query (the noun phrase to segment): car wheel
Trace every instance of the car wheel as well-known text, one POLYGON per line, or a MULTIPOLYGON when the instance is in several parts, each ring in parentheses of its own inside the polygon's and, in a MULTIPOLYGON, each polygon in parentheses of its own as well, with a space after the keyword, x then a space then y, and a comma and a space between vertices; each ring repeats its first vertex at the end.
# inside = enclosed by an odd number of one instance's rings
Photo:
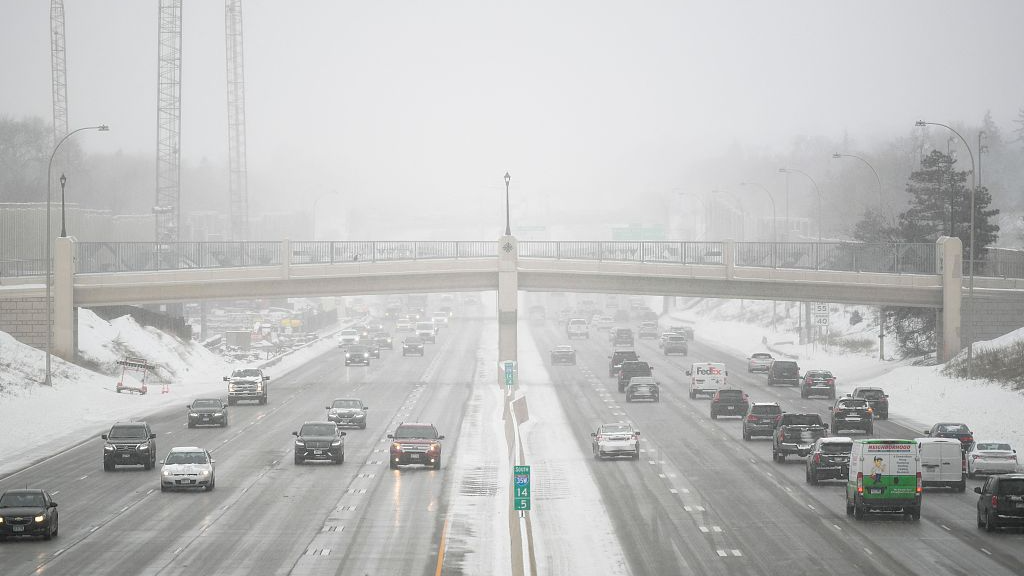
POLYGON ((854 513, 855 508, 853 504, 847 498, 846 505, 846 515, 851 517, 854 513))
POLYGON ((206 487, 206 491, 209 492, 213 491, 215 488, 215 478, 212 478, 210 482, 206 487))
POLYGON ((962 481, 957 484, 956 487, 956 491, 962 493, 966 492, 966 481, 962 481))
POLYGON ((836 398, 836 394, 834 390, 830 391, 828 398, 833 400, 836 398))
POLYGON ((632 401, 632 397, 628 395, 627 395, 625 399, 626 402, 629 403, 632 401))
POLYGON ((712 411, 710 414, 710 416, 712 420, 716 420, 717 418, 717 413, 716 413, 712 411))
POLYGON ((920 507, 917 507, 912 509, 909 515, 910 515, 911 520, 915 521, 919 521, 921 516, 921 511, 920 507))
POLYGON ((364 422, 360 424, 359 428, 362 429, 366 429, 366 423, 364 422))
POLYGON ((801 398, 805 398, 804 399, 808 398, 808 395, 806 391, 802 389, 801 392, 801 398))
POLYGON ((228 419, 226 416, 223 420, 222 425, 222 427, 228 427, 228 419))
POLYGON ((236 404, 236 403, 235 399, 231 398, 229 398, 228 401, 228 405, 231 406, 236 404))
POLYGON ((195 425, 193 422, 189 421, 187 426, 190 430, 191 429, 195 427, 195 425))
POLYGON ((752 439, 751 438, 750 434, 745 431, 742 433, 742 437, 744 441, 748 441, 752 439))
POLYGON ((170 489, 169 488, 161 483, 161 488, 160 486, 161 492, 166 492, 170 489))
POLYGON ((689 395, 690 399, 696 399, 696 394, 694 391, 690 391, 689 395))
POLYGON ((154 466, 155 462, 151 460, 146 462, 143 464, 145 470, 150 470, 154 468, 154 466))
POLYGON ((56 537, 58 536, 59 526, 59 516, 55 514, 54 519, 54 523, 52 536, 56 537))
POLYGON ((103 466, 103 470, 106 471, 113 471, 115 468, 114 464, 104 461, 103 466))
POLYGON ((770 386, 774 386, 774 383, 770 376, 767 381, 767 386, 772 387, 770 386))
POLYGON ((53 536, 52 526, 48 527, 46 532, 43 536, 43 540, 47 541, 51 540, 53 536))
POLYGON ((337 464, 343 464, 345 460, 345 456, 344 452, 342 452, 337 460, 337 464))
POLYGON ((436 462, 433 465, 433 469, 436 470, 440 470, 441 468, 441 461, 439 457, 436 462))
POLYGON ((865 428, 865 433, 869 435, 872 435, 873 433, 873 426, 869 425, 869 426, 865 428))
POLYGON ((996 530, 997 526, 995 520, 991 511, 986 513, 985 524, 985 530, 988 532, 992 532, 996 530))
POLYGON ((865 512, 864 507, 855 500, 854 505, 854 518, 857 520, 863 520, 865 512))
POLYGON ((977 509, 976 514, 976 518, 977 526, 978 528, 982 528, 984 527, 984 523, 982 519, 981 511, 977 509))
POLYGON ((393 470, 398 469, 398 465, 396 462, 392 461, 390 461, 389 464, 389 468, 393 470))
POLYGON ((976 474, 975 472, 968 467, 967 477, 970 479, 975 479, 977 475, 976 474))

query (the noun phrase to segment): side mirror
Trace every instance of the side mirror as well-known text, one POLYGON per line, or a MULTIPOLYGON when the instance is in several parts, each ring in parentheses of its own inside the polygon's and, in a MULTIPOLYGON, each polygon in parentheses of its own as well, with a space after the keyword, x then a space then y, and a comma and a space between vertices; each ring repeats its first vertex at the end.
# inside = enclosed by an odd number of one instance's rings
POLYGON ((51 502, 49 506, 50 507, 55 508, 59 505, 55 502, 51 502))
POLYGON ((828 430, 829 428, 829 424, 825 423, 823 423, 822 426, 824 430, 828 430))
POLYGON ((150 433, 149 438, 151 439, 155 439, 157 436, 157 434, 155 433, 150 433))
POLYGON ((269 381, 270 379, 270 377, 268 376, 263 376, 262 379, 264 381, 269 381))
POLYGON ((364 406, 362 409, 363 411, 367 411, 368 410, 368 406, 364 406))
POLYGON ((446 438, 445 437, 443 434, 438 436, 438 440, 442 440, 446 438))
POLYGON ((231 379, 227 376, 223 377, 222 380, 226 382, 227 381, 228 381, 231 379))
POLYGON ((640 435, 640 431, 635 431, 635 436, 639 437, 640 435))
POLYGON ((325 406, 325 409, 329 410, 332 408, 329 406, 325 406))
POLYGON ((593 437, 596 437, 597 435, 597 433, 596 432, 592 432, 589 434, 593 437))
POLYGON ((106 434, 102 434, 101 437, 102 439, 106 440, 108 437, 108 435, 106 434))
POLYGON ((210 459, 210 463, 212 464, 216 463, 216 460, 212 459, 210 459))
POLYGON ((389 434, 388 433, 387 438, 391 439, 395 439, 394 438, 393 434, 389 434))
POLYGON ((982 494, 982 488, 980 487, 975 487, 973 491, 978 494, 982 494))
POLYGON ((930 431, 928 430, 924 430, 923 432, 926 436, 930 436, 930 431))
POLYGON ((343 437, 347 435, 347 432, 341 431, 340 430, 339 435, 343 437))
POLYGON ((685 373, 688 376, 692 376, 692 374, 691 370, 686 370, 685 373))
POLYGON ((297 437, 298 436, 298 432, 293 430, 292 435, 297 437))
POLYGON ((186 408, 190 410, 191 410, 191 405, 186 405, 186 408))

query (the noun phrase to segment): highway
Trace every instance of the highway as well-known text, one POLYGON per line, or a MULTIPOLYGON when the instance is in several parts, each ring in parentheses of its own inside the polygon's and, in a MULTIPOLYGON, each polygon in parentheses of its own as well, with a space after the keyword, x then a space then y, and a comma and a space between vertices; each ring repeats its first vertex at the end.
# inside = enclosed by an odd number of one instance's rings
MULTIPOLYGON (((422 357, 402 358, 400 350, 386 351, 368 367, 346 367, 337 349, 272 382, 270 404, 232 406, 230 428, 187 429, 184 406, 154 415, 148 421, 156 432, 159 457, 173 446, 197 445, 212 450, 217 463, 217 488, 212 492, 159 492, 158 471, 126 468, 102 472, 100 429, 95 439, 0 480, 0 490, 28 485, 49 488, 60 505, 60 535, 52 541, 0 542, 0 569, 4 574, 111 575, 160 574, 373 574, 463 574, 456 556, 439 561, 453 479, 449 464, 462 445, 480 445, 475 439, 459 438, 478 370, 477 352, 485 330, 496 329, 491 321, 455 320, 422 357), (306 420, 322 420, 331 398, 357 396, 369 405, 367 430, 347 429, 345 464, 292 464, 292 433, 306 420), (402 420, 433 422, 445 436, 442 469, 387 469, 388 433, 402 420)), ((921 522, 877 516, 858 522, 845 515, 842 482, 806 485, 802 459, 790 457, 785 464, 773 463, 768 439, 742 440, 739 419, 710 420, 707 399, 689 400, 684 370, 692 360, 725 361, 732 384, 743 388, 754 401, 779 401, 787 411, 816 411, 824 415, 832 402, 822 399, 801 400, 796 388, 768 388, 762 375, 746 374, 746 360, 729 356, 705 344, 698 333, 687 357, 663 357, 654 340, 638 341, 640 357, 652 362, 663 392, 660 403, 625 403, 606 367, 610 346, 602 332, 575 342, 579 365, 549 368, 549 376, 578 441, 563 447, 566 454, 590 454, 590 434, 600 422, 630 420, 639 427, 644 451, 640 460, 587 461, 631 575, 697 574, 782 574, 1007 575, 1024 573, 1024 551, 1019 530, 988 535, 975 527, 973 487, 981 483, 969 480, 967 494, 926 489, 921 522)), ((533 338, 542 354, 566 338, 553 321, 542 325, 521 324, 520 339, 533 338)), ((902 426, 898 418, 875 423, 875 436, 914 437, 921 433, 902 426)), ((572 573, 572 559, 561 559, 559 573, 572 573)), ((39 425, 59 425, 53 416, 39 425)))

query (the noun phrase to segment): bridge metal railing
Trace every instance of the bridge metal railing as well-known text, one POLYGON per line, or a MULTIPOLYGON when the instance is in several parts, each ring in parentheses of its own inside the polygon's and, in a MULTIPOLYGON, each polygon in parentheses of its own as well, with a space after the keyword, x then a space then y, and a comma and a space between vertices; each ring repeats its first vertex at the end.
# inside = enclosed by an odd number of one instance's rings
MULTIPOLYGON (((291 254, 284 254, 286 243, 273 241, 246 242, 189 242, 175 243, 129 242, 75 242, 77 272, 82 273, 119 272, 237 267, 340 263, 358 261, 370 262, 437 259, 497 258, 498 244, 494 241, 294 241, 289 243, 291 254)), ((936 243, 779 242, 736 242, 732 261, 736 267, 756 267, 907 274, 936 274, 936 243)), ((727 246, 726 242, 612 241, 520 241, 519 257, 532 258, 716 265, 725 265, 727 246)), ((981 253, 975 264, 975 276, 984 277, 1024 278, 1024 251, 990 248, 981 253)), ((0 277, 39 276, 45 274, 44 260, 0 260, 0 277)), ((965 260, 964 275, 968 274, 968 264, 965 260)))

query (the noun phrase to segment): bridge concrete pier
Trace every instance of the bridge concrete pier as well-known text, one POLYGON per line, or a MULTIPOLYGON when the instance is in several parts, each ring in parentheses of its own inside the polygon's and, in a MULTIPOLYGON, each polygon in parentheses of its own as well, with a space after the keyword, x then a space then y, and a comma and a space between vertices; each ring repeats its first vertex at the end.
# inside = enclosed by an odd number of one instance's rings
POLYGON ((518 247, 516 238, 512 236, 501 236, 498 241, 498 279, 497 302, 499 333, 499 361, 517 361, 517 339, 518 293, 519 288, 518 275, 518 247))
POLYGON ((74 278, 75 270, 73 238, 65 237, 55 238, 53 258, 53 300, 51 304, 53 308, 53 329, 52 352, 57 356, 68 361, 73 361, 77 353, 76 314, 76 309, 74 301, 74 278))
POLYGON ((963 287, 962 270, 962 241, 957 237, 942 236, 937 241, 938 247, 936 269, 941 276, 942 294, 942 308, 938 311, 939 315, 936 330, 940 341, 937 347, 937 361, 943 364, 953 358, 963 347, 961 339, 961 308, 963 287))

